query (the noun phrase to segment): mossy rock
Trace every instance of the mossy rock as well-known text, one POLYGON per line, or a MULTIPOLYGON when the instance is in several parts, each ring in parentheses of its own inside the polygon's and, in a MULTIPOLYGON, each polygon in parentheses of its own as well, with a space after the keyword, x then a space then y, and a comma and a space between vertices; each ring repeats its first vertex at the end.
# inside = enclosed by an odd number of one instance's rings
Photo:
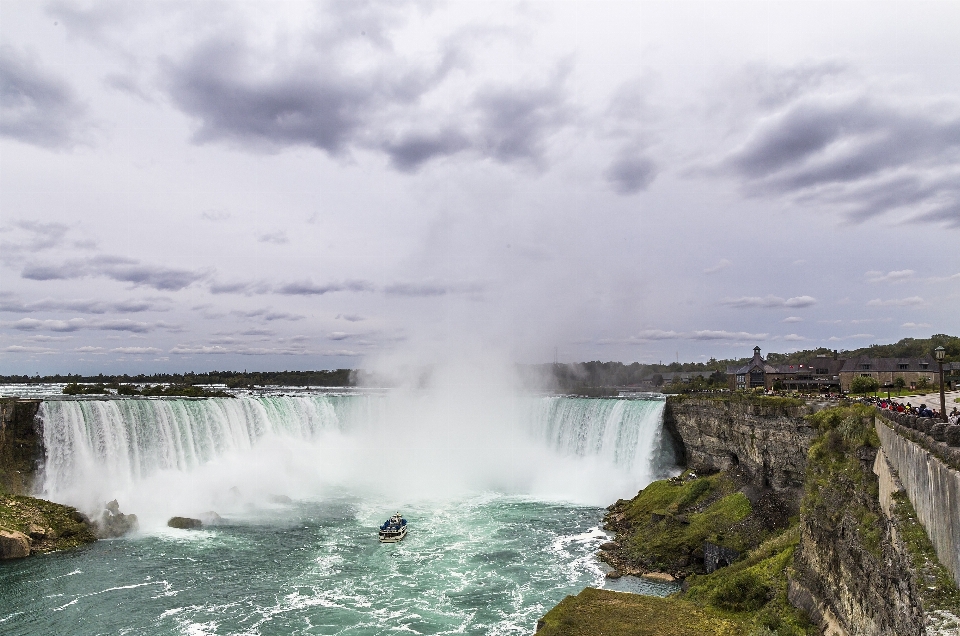
POLYGON ((0 529, 15 531, 31 536, 31 526, 42 529, 44 533, 33 532, 31 539, 31 553, 42 553, 73 548, 96 541, 96 536, 88 519, 74 508, 41 499, 18 495, 1 495, 0 500, 0 529))

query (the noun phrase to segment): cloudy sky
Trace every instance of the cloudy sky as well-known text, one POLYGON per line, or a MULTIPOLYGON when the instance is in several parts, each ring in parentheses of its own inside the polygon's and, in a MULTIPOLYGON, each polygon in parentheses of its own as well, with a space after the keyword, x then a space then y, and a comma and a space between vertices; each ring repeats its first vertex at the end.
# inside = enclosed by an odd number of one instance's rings
POLYGON ((6 2, 0 11, 0 373, 114 372, 355 367, 386 353, 439 348, 464 341, 526 363, 594 359, 650 362, 745 356, 756 343, 768 352, 825 346, 843 349, 960 329, 960 2, 356 2, 6 2))

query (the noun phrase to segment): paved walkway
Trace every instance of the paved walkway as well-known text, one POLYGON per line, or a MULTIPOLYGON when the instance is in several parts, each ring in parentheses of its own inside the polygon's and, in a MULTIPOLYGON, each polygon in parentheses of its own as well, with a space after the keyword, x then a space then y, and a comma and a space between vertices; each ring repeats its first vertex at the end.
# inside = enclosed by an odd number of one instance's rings
MULTIPOLYGON (((917 406, 921 404, 926 404, 928 408, 935 410, 940 410, 940 396, 938 391, 929 393, 925 395, 908 395, 891 398, 896 402, 904 404, 909 403, 913 406, 917 406)), ((946 409, 949 414, 955 407, 960 409, 960 390, 945 392, 946 409)), ((884 393, 880 393, 882 398, 884 393)))

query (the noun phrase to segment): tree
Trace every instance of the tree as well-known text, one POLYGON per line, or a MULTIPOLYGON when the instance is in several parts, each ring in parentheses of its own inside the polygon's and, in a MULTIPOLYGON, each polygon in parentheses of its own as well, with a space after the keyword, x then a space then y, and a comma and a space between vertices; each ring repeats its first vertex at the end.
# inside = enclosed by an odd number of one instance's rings
POLYGON ((879 388, 879 383, 877 379, 869 376, 859 376, 854 378, 851 384, 851 393, 865 393, 877 391, 879 388))
POLYGON ((906 383, 903 377, 898 377, 894 380, 893 384, 896 389, 901 390, 906 386, 906 383))

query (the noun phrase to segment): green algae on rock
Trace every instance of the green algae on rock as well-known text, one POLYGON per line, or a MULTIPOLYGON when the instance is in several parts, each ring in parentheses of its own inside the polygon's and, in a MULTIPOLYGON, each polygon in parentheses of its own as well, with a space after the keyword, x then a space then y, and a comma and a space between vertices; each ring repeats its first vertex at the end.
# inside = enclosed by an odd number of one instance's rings
POLYGON ((41 499, 26 496, 0 494, 0 529, 12 533, 21 533, 29 539, 29 554, 43 553, 73 548, 96 541, 97 537, 89 520, 74 508, 41 499))

